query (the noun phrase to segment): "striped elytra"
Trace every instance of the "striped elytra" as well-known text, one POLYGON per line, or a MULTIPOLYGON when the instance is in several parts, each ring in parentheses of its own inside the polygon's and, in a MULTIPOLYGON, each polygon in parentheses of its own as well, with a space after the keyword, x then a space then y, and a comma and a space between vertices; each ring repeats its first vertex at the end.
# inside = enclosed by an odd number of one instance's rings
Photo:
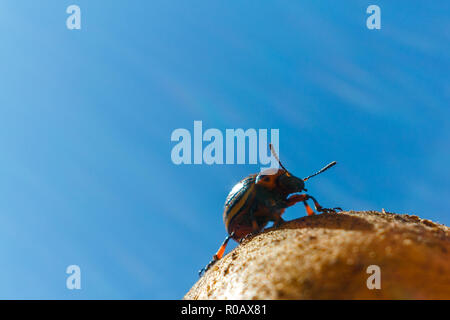
POLYGON ((245 178, 236 184, 232 189, 228 195, 226 199, 225 204, 223 215, 223 220, 227 231, 232 220, 237 216, 243 214, 249 209, 249 205, 253 198, 252 194, 257 174, 253 174, 245 178))

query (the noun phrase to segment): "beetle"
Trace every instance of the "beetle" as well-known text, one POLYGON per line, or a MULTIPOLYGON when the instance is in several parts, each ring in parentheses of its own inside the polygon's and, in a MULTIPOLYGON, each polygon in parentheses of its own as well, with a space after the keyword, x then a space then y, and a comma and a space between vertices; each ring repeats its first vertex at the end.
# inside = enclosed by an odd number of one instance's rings
POLYGON ((287 208, 292 206, 299 202, 303 202, 308 216, 316 214, 308 204, 306 200, 312 200, 315 206, 316 211, 323 213, 336 213, 336 209, 342 211, 340 207, 332 208, 324 208, 319 204, 315 198, 307 194, 298 194, 305 191, 305 182, 311 178, 327 170, 338 163, 335 160, 317 172, 303 179, 298 178, 288 171, 282 164, 271 143, 270 150, 278 162, 280 168, 276 169, 273 168, 265 170, 258 174, 252 174, 237 183, 232 189, 226 198, 223 215, 223 219, 228 235, 210 262, 204 268, 199 271, 199 277, 223 257, 227 245, 230 239, 233 239, 240 243, 247 238, 261 232, 268 223, 273 221, 275 227, 280 225, 285 222, 281 216, 287 208))

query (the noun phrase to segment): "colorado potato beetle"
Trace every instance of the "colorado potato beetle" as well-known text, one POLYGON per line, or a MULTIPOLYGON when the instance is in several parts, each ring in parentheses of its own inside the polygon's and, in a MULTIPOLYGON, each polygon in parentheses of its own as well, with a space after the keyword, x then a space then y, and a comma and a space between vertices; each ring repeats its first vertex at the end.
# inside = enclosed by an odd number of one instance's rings
POLYGON ((334 213, 338 210, 343 210, 338 207, 330 209, 321 207, 315 198, 307 194, 297 194, 306 191, 305 182, 309 179, 325 171, 335 165, 335 160, 317 172, 303 179, 298 178, 289 172, 282 164, 272 145, 270 143, 270 150, 278 162, 280 168, 276 169, 268 169, 258 174, 254 174, 250 175, 239 182, 232 188, 226 199, 223 215, 223 219, 228 235, 213 258, 204 268, 199 271, 200 276, 219 260, 223 257, 227 244, 231 238, 239 242, 248 237, 256 234, 262 231, 267 224, 273 220, 274 226, 278 226, 284 222, 281 216, 287 208, 299 202, 303 202, 308 215, 314 215, 312 208, 308 205, 307 200, 313 200, 316 211, 323 213, 334 213))

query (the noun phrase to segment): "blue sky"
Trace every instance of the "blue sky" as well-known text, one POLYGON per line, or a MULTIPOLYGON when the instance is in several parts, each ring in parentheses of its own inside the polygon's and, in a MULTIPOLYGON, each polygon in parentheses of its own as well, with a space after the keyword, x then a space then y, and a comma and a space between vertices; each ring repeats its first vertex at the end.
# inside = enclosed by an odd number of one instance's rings
MULTIPOLYGON (((450 88, 449 75, 450 29, 448 1, 245 1, 55 1, 12 0, 0 2, 0 261, 0 298, 77 299, 179 299, 197 279, 197 270, 209 261, 226 234, 222 221, 223 202, 231 187, 244 176, 259 171, 258 165, 174 165, 171 161, 171 132, 179 127, 193 130, 193 120, 202 120, 204 128, 280 129, 280 157, 287 168, 302 178, 334 159, 340 163, 334 169, 308 182, 307 188, 324 205, 356 210, 382 210, 412 214, 450 225, 449 174, 449 106, 450 88), (366 8, 372 3, 381 6, 382 30, 366 29, 366 8), (72 264, 81 266, 82 290, 67 290, 65 269, 72 264), (82 30, 66 29, 66 8, 73 3, 81 6, 82 30)), ((286 211, 287 220, 305 215, 303 206, 295 206, 286 211)))

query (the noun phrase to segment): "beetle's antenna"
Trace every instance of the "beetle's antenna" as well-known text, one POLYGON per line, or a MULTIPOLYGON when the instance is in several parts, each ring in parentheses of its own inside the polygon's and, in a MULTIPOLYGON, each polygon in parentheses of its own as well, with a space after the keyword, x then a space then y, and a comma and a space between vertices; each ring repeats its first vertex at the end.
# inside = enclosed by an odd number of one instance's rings
POLYGON ((281 167, 287 172, 289 171, 282 165, 282 164, 271 142, 269 145, 271 152, 275 158, 278 162, 281 167))
POLYGON ((317 172, 303 179, 303 181, 306 181, 312 177, 313 177, 324 172, 325 171, 337 164, 337 163, 338 162, 334 161, 332 162, 317 172))

